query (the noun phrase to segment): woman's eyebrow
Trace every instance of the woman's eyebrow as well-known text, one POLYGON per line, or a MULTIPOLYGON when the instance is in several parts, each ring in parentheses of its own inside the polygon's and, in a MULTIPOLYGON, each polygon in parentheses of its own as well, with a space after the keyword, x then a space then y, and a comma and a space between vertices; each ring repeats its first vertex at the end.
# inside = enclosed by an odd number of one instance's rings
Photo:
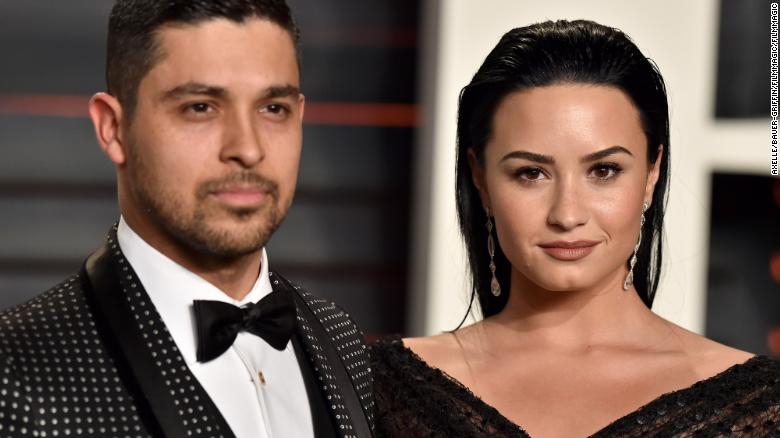
POLYGON ((617 145, 586 155, 580 161, 584 163, 599 160, 613 154, 618 153, 625 153, 632 157, 633 155, 629 150, 622 146, 617 145))
POLYGON ((511 159, 525 159, 531 161, 538 162, 544 164, 554 164, 554 160, 553 157, 536 153, 520 150, 516 150, 518 151, 513 151, 505 155, 500 161, 501 162, 511 159))
MULTIPOLYGON (((522 150, 517 150, 507 154, 499 161, 502 162, 511 159, 523 159, 544 164, 554 164, 555 162, 554 158, 550 156, 522 150)), ((581 158, 581 162, 585 163, 588 162, 595 161, 616 153, 625 153, 631 156, 634 156, 629 150, 622 146, 617 145, 595 152, 591 153, 581 158)))

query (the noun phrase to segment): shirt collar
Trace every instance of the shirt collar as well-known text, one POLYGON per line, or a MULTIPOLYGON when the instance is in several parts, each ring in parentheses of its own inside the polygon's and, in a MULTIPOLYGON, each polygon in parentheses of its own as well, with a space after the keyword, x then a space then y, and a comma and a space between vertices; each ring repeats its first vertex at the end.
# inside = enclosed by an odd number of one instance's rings
POLYGON ((195 321, 192 300, 209 300, 225 302, 238 306, 258 301, 272 291, 269 275, 267 254, 264 247, 261 252, 261 271, 251 291, 240 301, 233 299, 213 285, 156 250, 131 229, 121 216, 117 232, 117 239, 124 256, 132 267, 182 354, 188 364, 196 363, 196 347, 197 343, 195 321))

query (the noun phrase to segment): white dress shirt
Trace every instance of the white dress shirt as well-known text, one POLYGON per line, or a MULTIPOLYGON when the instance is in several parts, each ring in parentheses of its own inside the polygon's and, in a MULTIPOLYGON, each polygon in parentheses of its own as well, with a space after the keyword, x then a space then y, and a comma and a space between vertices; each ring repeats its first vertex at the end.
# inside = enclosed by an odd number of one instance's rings
POLYGON ((243 300, 239 301, 233 299, 205 280, 170 259, 149 245, 120 218, 117 234, 119 244, 126 258, 137 274, 191 371, 208 394, 237 438, 264 438, 313 437, 313 423, 304 381, 291 341, 283 351, 276 350, 259 337, 245 332, 239 333, 233 345, 224 354, 206 364, 196 361, 197 340, 192 300, 211 300, 224 302, 239 306, 258 301, 272 291, 265 248, 262 252, 261 271, 253 288, 243 300))

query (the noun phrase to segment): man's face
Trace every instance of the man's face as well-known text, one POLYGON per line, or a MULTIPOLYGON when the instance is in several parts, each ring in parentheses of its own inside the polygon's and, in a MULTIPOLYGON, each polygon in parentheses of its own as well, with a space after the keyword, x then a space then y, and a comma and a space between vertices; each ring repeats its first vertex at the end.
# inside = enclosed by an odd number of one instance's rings
POLYGON ((238 257, 261 249, 285 216, 294 195, 302 141, 303 96, 299 92, 299 72, 294 45, 288 32, 268 20, 250 19, 240 24, 224 19, 214 19, 195 25, 166 25, 156 35, 163 56, 141 81, 134 118, 123 129, 127 160, 120 168, 120 184, 124 185, 123 213, 135 212, 136 221, 156 235, 203 254, 224 258, 238 257))

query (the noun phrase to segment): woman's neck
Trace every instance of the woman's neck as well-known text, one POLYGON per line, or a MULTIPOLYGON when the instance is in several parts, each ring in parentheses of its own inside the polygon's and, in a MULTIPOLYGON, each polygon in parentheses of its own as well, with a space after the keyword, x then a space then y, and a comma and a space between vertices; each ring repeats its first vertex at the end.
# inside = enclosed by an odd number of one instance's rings
POLYGON ((667 324, 646 307, 633 287, 624 291, 622 285, 625 273, 617 272, 593 288, 573 291, 547 291, 519 274, 512 275, 512 290, 506 306, 499 314, 485 320, 485 326, 496 325, 515 333, 522 333, 523 342, 538 343, 546 346, 577 350, 591 348, 598 345, 629 345, 647 338, 648 330, 668 331, 667 324))

